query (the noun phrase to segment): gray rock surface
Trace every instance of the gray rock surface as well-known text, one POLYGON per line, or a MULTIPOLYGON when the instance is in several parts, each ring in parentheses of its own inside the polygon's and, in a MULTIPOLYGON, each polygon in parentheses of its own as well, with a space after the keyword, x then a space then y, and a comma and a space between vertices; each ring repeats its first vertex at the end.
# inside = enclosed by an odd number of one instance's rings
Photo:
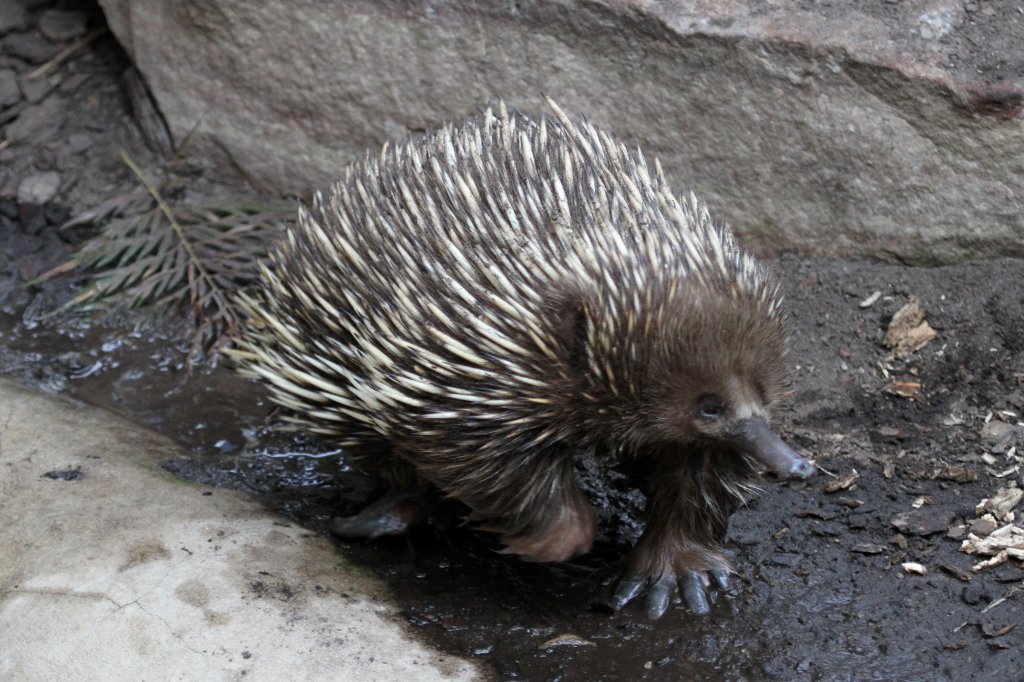
POLYGON ((0 635, 0 680, 128 681, 147 680, 376 680, 469 680, 479 676, 470 664, 429 650, 405 633, 381 585, 348 562, 325 540, 274 517, 240 494, 180 482, 159 468, 157 461, 181 454, 175 444, 95 409, 43 396, 0 380, 0 635))
POLYGON ((694 0, 543 0, 521 3, 492 0, 470 3, 342 2, 326 3, 162 3, 155 0, 100 0, 112 28, 144 75, 177 141, 199 125, 193 144, 225 169, 236 168, 259 188, 304 193, 329 181, 349 161, 384 141, 433 127, 499 97, 526 111, 541 110, 541 92, 553 96, 567 111, 580 112, 660 159, 678 188, 694 190, 757 247, 833 253, 864 253, 927 260, 1024 253, 1023 164, 1024 137, 1024 18, 1015 2, 994 1, 970 8, 948 0, 847 3, 725 3, 694 0))

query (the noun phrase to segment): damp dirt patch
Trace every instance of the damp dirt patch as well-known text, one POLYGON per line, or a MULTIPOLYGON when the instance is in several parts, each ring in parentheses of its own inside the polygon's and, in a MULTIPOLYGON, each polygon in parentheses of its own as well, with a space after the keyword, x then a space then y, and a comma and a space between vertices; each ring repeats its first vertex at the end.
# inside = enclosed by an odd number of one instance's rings
MULTIPOLYGON (((775 261, 792 315, 794 396, 780 423, 781 434, 821 468, 816 478, 799 484, 766 479, 763 494, 733 516, 727 546, 739 571, 733 593, 719 595, 709 616, 696 619, 677 603, 657 623, 646 620, 638 604, 612 614, 605 605, 630 542, 637 535, 642 499, 589 462, 579 472, 601 513, 601 533, 593 553, 563 566, 528 564, 497 554, 494 539, 460 526, 457 516, 443 515, 406 537, 370 543, 337 543, 348 559, 386 580, 409 628, 443 650, 480 659, 498 679, 559 680, 795 680, 1016 679, 1024 667, 1024 574, 1021 558, 963 553, 964 541, 980 547, 1007 526, 1019 527, 1024 508, 1004 509, 1024 480, 1024 261, 1003 260, 928 269, 870 262, 785 256, 775 261)), ((118 145, 146 160, 145 136, 134 130, 120 76, 124 64, 109 36, 98 38, 61 64, 48 90, 11 91, 0 127, 53 97, 47 120, 4 149, 0 202, 0 373, 49 392, 62 393, 112 410, 176 439, 191 455, 162 465, 186 479, 245 490, 283 516, 324 535, 331 516, 349 514, 374 497, 378 486, 330 444, 268 430, 271 408, 260 387, 241 381, 224 367, 187 369, 187 345, 173 319, 156 324, 125 310, 98 320, 52 313, 83 284, 72 277, 32 288, 25 283, 66 259, 88 232, 57 230, 70 215, 126 187, 131 177, 116 160, 118 145)), ((28 51, 50 45, 47 38, 16 40, 20 53, 5 52, 3 67, 22 75, 53 55, 28 51)), ((252 589, 271 598, 287 598, 284 589, 265 581, 252 589)), ((96 28, 96 14, 85 13, 81 36, 96 28)))
MULTIPOLYGON (((643 500, 589 464, 579 471, 601 513, 603 531, 593 553, 564 566, 527 564, 499 554, 494 539, 459 526, 457 518, 442 516, 405 538, 339 545, 351 560, 383 578, 395 594, 408 627, 446 651, 482 658, 500 679, 882 679, 1012 679, 1023 664, 1024 570, 1016 557, 977 571, 971 568, 985 559, 959 549, 972 532, 983 537, 1007 525, 981 503, 1021 484, 1024 443, 1024 349, 1014 328, 1024 317, 1024 262, 1011 260, 927 269, 854 261, 786 257, 776 262, 792 315, 794 395, 779 430, 821 468, 815 479, 799 484, 766 479, 763 494, 733 516, 727 545, 739 570, 734 593, 720 595, 709 616, 696 619, 677 603, 660 622, 646 620, 637 606, 613 614, 605 606, 622 559, 640 527, 637 515, 643 500), (918 298, 936 338, 901 359, 882 343, 892 318, 913 297, 918 298)), ((328 444, 267 429, 270 406, 259 387, 240 381, 227 368, 188 371, 170 332, 129 325, 130 315, 94 325, 74 316, 35 321, 27 313, 55 304, 74 289, 68 282, 28 291, 19 284, 0 293, 23 300, 0 318, 0 371, 34 385, 104 406, 171 436, 190 449, 191 456, 162 463, 165 469, 191 480, 245 490, 284 516, 325 535, 330 516, 350 514, 375 496, 377 485, 328 444)), ((7 221, 5 236, 21 228, 16 221, 7 221)))

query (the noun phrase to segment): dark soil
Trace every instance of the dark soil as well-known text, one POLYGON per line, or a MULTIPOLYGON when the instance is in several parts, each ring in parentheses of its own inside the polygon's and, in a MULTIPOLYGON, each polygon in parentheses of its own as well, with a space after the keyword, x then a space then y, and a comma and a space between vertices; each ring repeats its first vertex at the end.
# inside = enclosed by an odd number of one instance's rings
MULTIPOLYGON (((1024 261, 1006 260, 927 269, 860 261, 784 257, 777 261, 792 315, 795 398, 779 424, 782 434, 823 469, 810 483, 765 482, 763 495, 733 517, 728 544, 740 572, 735 593, 719 597, 710 616, 696 619, 678 604, 659 622, 646 621, 638 605, 613 615, 603 606, 633 533, 638 500, 582 470, 602 513, 604 533, 593 553, 568 566, 530 565, 496 553, 493 539, 439 520, 404 539, 338 546, 352 559, 379 574, 393 590, 409 627, 445 650, 480 658, 501 679, 558 680, 797 680, 1013 680, 1024 671, 1024 569, 1017 560, 973 573, 978 557, 966 555, 946 531, 976 519, 975 505, 1001 488, 1022 483, 1024 391, 1024 261), (881 341, 891 316, 913 296, 920 298, 938 337, 904 360, 894 359, 881 341), (849 488, 828 494, 824 486, 856 469, 860 479, 849 488), (919 508, 917 524, 898 532, 892 519, 919 508), (908 561, 923 564, 928 574, 912 575, 901 566, 908 561), (876 290, 882 295, 868 308, 859 304, 876 290), (1001 440, 992 424, 1007 423, 1001 440)), ((265 426, 270 409, 259 387, 240 381, 224 368, 187 370, 183 342, 170 324, 150 325, 134 314, 116 314, 101 322, 51 313, 82 281, 65 279, 33 288, 24 283, 65 259, 85 234, 57 232, 64 218, 132 186, 115 153, 119 145, 146 163, 155 158, 132 123, 120 76, 126 62, 108 36, 76 54, 51 76, 49 97, 59 97, 49 129, 0 149, 0 373, 47 391, 71 395, 126 415, 180 441, 192 456, 164 464, 184 476, 221 486, 244 488, 289 519, 322 533, 329 517, 354 511, 374 494, 375 485, 328 445, 271 433, 265 426), (18 187, 27 176, 52 169, 61 176, 61 188, 44 207, 17 200, 18 187)), ((23 74, 37 65, 4 45, 0 66, 23 74)), ((27 99, 0 109, 0 134, 17 117, 27 99)))

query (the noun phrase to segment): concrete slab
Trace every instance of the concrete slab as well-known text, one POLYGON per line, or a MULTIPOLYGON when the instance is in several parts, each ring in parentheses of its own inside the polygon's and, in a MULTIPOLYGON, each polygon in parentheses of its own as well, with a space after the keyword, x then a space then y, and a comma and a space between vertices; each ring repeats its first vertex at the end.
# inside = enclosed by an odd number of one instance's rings
POLYGON ((97 409, 44 396, 0 380, 0 680, 470 680, 483 676, 471 663, 430 650, 405 632, 380 583, 346 561, 328 541, 272 516, 241 494, 184 483, 161 470, 155 463, 178 453, 174 443, 97 409))

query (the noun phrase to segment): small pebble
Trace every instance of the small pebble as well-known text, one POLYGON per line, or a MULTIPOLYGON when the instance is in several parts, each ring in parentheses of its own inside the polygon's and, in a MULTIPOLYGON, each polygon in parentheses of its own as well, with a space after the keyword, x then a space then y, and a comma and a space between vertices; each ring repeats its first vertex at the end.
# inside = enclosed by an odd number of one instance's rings
POLYGON ((968 527, 963 524, 957 524, 949 527, 946 534, 946 537, 953 540, 961 540, 967 536, 968 532, 968 527))
POLYGON ((60 185, 60 175, 54 170, 30 175, 22 180, 18 187, 17 195, 19 203, 43 205, 54 198, 60 185))
POLYGON ((964 586, 961 592, 961 597, 964 602, 969 605, 975 605, 981 602, 986 602, 991 600, 992 596, 983 581, 976 581, 964 586))
POLYGON ((59 91, 67 93, 75 92, 82 84, 90 78, 90 74, 82 72, 73 74, 63 79, 58 86, 59 91))
POLYGON ((971 521, 969 525, 970 532, 979 537, 986 537, 992 533, 997 527, 996 519, 989 514, 987 514, 982 517, 971 521))
POLYGON ((41 16, 39 20, 39 29, 46 38, 54 42, 62 42, 70 40, 84 34, 86 30, 87 17, 85 13, 76 11, 65 11, 54 9, 48 9, 41 16))
POLYGON ((52 95, 39 104, 27 106, 12 123, 6 129, 6 138, 13 143, 24 143, 37 144, 47 141, 57 133, 65 120, 67 113, 63 98, 52 95))
POLYGON ((1018 427, 1013 424, 1007 423, 997 419, 993 419, 984 425, 981 431, 981 436, 986 442, 998 445, 1006 443, 1016 435, 1018 427))
POLYGON ((43 213, 47 222, 53 225, 61 225, 67 221, 70 216, 70 210, 68 207, 56 204, 49 204, 44 209, 43 213))
POLYGON ((41 64, 50 60, 58 53, 60 48, 47 41, 38 34, 29 33, 7 35, 2 42, 2 49, 7 54, 32 64, 41 64))
POLYGON ((0 37, 12 31, 22 31, 28 27, 28 16, 26 11, 22 4, 8 0, 6 1, 0 1, 0 37))
POLYGON ((4 109, 21 101, 22 96, 14 70, 9 69, 0 69, 0 109, 4 109))
POLYGON ((0 200, 0 215, 11 220, 17 219, 19 214, 17 204, 15 201, 9 199, 0 200))
POLYGON ((93 143, 93 139, 90 135, 83 133, 73 133, 67 140, 62 149, 64 153, 73 155, 78 154, 90 148, 93 143))
POLYGON ((23 75, 17 80, 22 94, 27 101, 33 104, 41 102, 51 90, 50 82, 45 77, 33 78, 28 78, 27 75, 23 75))
POLYGON ((780 552, 769 558, 768 563, 778 566, 790 568, 796 567, 804 558, 802 554, 780 552))

